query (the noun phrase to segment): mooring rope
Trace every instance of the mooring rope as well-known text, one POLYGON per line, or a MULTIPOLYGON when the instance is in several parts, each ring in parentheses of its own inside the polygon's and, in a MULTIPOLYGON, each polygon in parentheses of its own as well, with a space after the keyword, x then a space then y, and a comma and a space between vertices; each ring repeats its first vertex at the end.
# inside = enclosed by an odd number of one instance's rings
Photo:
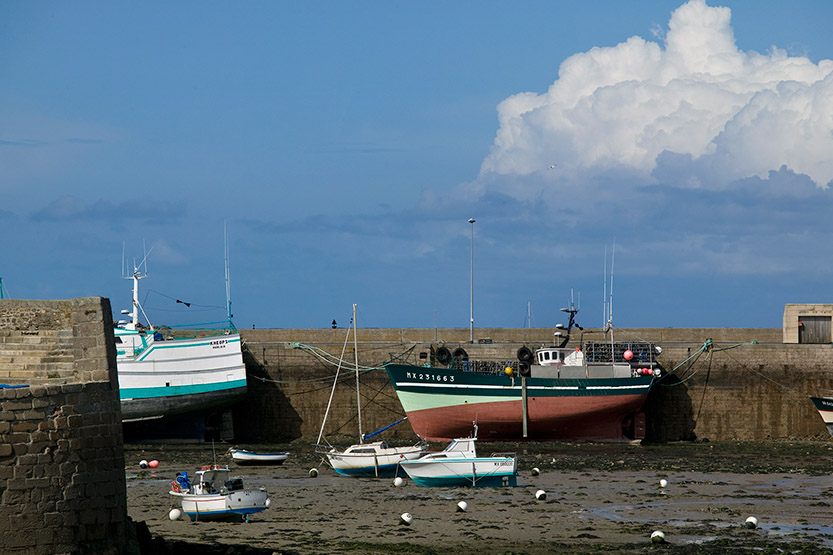
MULTIPOLYGON (((726 351, 743 345, 756 344, 755 341, 747 343, 739 343, 724 347, 715 347, 712 339, 707 339, 701 347, 696 352, 674 367, 671 371, 666 373, 660 380, 675 373, 678 369, 690 361, 689 369, 694 365, 702 354, 706 352, 710 353, 708 369, 712 368, 711 367, 712 356, 714 352, 726 351)), ((659 383, 660 386, 667 387, 671 387, 683 384, 701 371, 702 368, 696 370, 684 378, 674 383, 667 384, 659 383)))

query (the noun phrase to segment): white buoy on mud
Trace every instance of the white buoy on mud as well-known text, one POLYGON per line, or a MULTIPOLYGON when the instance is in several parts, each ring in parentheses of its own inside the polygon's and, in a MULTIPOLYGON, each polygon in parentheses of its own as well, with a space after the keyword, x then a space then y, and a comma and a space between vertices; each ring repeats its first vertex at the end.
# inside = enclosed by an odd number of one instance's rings
POLYGON ((396 476, 393 482, 393 483, 395 487, 400 487, 404 485, 404 481, 402 477, 396 476))
POLYGON ((534 467, 531 472, 533 476, 538 476, 540 473, 540 469, 536 467, 534 467))
POLYGON ((745 523, 745 527, 750 529, 754 529, 757 528, 758 522, 757 518, 753 516, 749 516, 746 520, 745 523))
POLYGON ((459 501, 457 505, 457 512, 466 512, 467 508, 468 505, 467 505, 466 501, 459 501))
POLYGON ((665 488, 668 484, 667 480, 665 479, 661 479, 659 483, 659 484, 661 488, 665 488))
POLYGON ((540 501, 542 501, 546 499, 546 491, 542 490, 539 489, 535 494, 536 499, 540 501))
POLYGON ((665 540, 665 536, 663 532, 658 530, 654 531, 651 535, 651 541, 654 543, 663 543, 665 540))
POLYGON ((318 476, 318 472, 316 468, 313 468, 309 470, 309 476, 313 478, 314 478, 318 476))
POLYGON ((171 521, 175 521, 180 519, 182 515, 182 513, 180 509, 174 508, 169 512, 169 517, 171 521))
POLYGON ((407 526, 410 526, 413 520, 413 516, 409 513, 407 512, 400 515, 401 524, 402 523, 407 526))
POLYGON ((148 463, 147 461, 143 459, 139 463, 140 468, 145 469, 149 468, 148 467, 148 463))

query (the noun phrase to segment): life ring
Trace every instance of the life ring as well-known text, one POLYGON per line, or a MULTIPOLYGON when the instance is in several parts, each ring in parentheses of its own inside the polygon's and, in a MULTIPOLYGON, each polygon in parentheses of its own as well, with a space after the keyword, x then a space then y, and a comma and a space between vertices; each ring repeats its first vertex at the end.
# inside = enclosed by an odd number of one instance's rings
POLYGON ((469 359, 467 352, 461 347, 459 347, 454 350, 452 354, 453 358, 458 359, 464 361, 468 361, 469 359))
POLYGON ((180 485, 177 481, 178 480, 172 480, 171 483, 171 490, 175 493, 181 493, 182 489, 180 485))
POLYGON ((517 357, 519 361, 527 363, 532 363, 534 355, 532 351, 526 346, 521 346, 517 351, 517 357))
POLYGON ((440 346, 436 352, 436 357, 438 362, 442 364, 447 364, 451 361, 452 357, 451 351, 445 346, 440 346))

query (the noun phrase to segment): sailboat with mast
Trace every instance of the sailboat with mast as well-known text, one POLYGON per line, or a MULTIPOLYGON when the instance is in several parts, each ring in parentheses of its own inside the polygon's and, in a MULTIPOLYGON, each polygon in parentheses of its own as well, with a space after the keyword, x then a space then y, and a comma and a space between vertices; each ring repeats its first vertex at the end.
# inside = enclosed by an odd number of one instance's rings
MULTIPOLYGON (((368 439, 407 419, 407 417, 369 434, 362 434, 361 404, 356 323, 356 304, 352 305, 352 323, 354 347, 359 443, 342 450, 332 447, 323 451, 329 463, 338 474, 349 476, 376 477, 390 477, 399 473, 399 465, 401 461, 417 459, 427 453, 427 445, 421 443, 413 446, 399 447, 390 447, 383 441, 364 443, 368 439)), ((320 448, 323 434, 339 375, 351 329, 348 326, 348 332, 344 345, 317 443, 320 448)))
MULTIPOLYGON (((147 277, 147 262, 148 252, 140 264, 134 266, 132 275, 124 277, 133 281, 132 309, 120 311, 131 320, 119 320, 114 329, 117 357, 117 365, 123 422, 132 422, 185 414, 205 414, 225 408, 242 398, 247 390, 246 369, 242 359, 241 338, 231 322, 230 301, 228 301, 228 326, 221 329, 203 330, 195 337, 182 337, 163 334, 162 329, 151 324, 139 300, 139 281, 147 277), (140 319, 140 313, 144 318, 144 324, 140 319)), ((226 260, 227 297, 228 293, 228 264, 226 260)))

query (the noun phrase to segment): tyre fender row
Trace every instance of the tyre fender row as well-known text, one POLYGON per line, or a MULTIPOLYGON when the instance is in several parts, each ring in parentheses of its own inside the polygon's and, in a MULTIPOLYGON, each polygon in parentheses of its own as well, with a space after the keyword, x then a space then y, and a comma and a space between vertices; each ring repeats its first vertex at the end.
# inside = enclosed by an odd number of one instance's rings
POLYGON ((469 360, 467 352, 461 347, 456 348, 453 352, 445 346, 440 346, 436 352, 436 358, 439 363, 444 364, 450 363, 453 359, 457 359, 465 361, 469 360))

